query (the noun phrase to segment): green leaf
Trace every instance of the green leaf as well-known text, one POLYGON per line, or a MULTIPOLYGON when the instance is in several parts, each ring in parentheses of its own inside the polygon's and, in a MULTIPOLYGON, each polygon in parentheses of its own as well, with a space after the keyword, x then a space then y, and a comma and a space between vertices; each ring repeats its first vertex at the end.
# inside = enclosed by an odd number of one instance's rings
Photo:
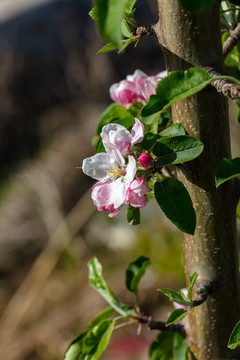
POLYGON ((120 47, 119 52, 120 53, 128 46, 133 42, 135 42, 138 38, 136 37, 132 37, 126 40, 123 40, 122 42, 122 46, 120 47))
POLYGON ((108 344, 114 327, 115 322, 116 321, 112 319, 102 320, 98 325, 93 328, 89 330, 84 338, 82 349, 82 360, 88 359, 91 360, 98 360, 101 355, 106 348, 108 344))
POLYGON ((121 23, 121 29, 122 35, 128 38, 132 37, 132 33, 128 25, 126 20, 124 18, 121 23))
POLYGON ((192 160, 201 154, 203 150, 203 145, 201 141, 193 137, 185 135, 180 135, 182 136, 165 137, 161 139, 157 140, 157 141, 153 149, 153 153, 158 157, 157 162, 157 166, 160 167, 171 164, 177 164, 192 160))
POLYGON ((224 158, 217 167, 216 172, 216 178, 215 176, 216 185, 217 187, 221 185, 223 183, 233 178, 240 176, 240 159, 239 157, 231 160, 230 159, 224 158))
POLYGON ((64 360, 81 360, 81 357, 84 338, 86 337, 87 331, 83 333, 82 333, 76 338, 72 341, 64 355, 64 360))
POLYGON ((98 27, 100 35, 108 42, 113 43, 116 47, 121 48, 121 22, 125 12, 125 10, 128 4, 128 0, 95 0, 95 5, 97 9, 97 19, 98 27))
POLYGON ((177 309, 175 309, 170 315, 166 323, 165 322, 166 327, 181 320, 182 318, 186 316, 189 310, 185 310, 181 308, 177 309))
POLYGON ((120 105, 116 103, 111 103, 107 108, 102 114, 99 120, 97 128, 97 133, 99 136, 101 132, 103 127, 104 126, 115 120, 123 119, 124 118, 129 117, 133 118, 133 125, 134 123, 134 119, 131 115, 131 114, 127 109, 120 105))
POLYGON ((103 310, 95 317, 94 317, 88 325, 88 329, 90 329, 94 327, 100 323, 102 321, 109 318, 115 311, 112 307, 107 307, 107 308, 103 310))
POLYGON ((181 335, 177 333, 174 334, 173 347, 173 352, 174 360, 187 360, 188 358, 188 347, 187 343, 181 335))
POLYGON ((135 293, 137 292, 138 285, 145 272, 147 267, 150 265, 151 261, 150 259, 144 256, 139 256, 135 261, 130 263, 127 268, 126 273, 126 285, 129 291, 131 291, 135 293))
MULTIPOLYGON (((164 126, 166 124, 162 124, 163 120, 162 122, 161 114, 162 115, 160 111, 157 112, 152 114, 148 116, 142 116, 142 114, 139 115, 140 120, 146 125, 151 125, 153 122, 158 121, 159 121, 160 124, 164 126)), ((166 112, 163 113, 166 114, 166 112)), ((154 96, 153 94, 152 96, 154 96)))
POLYGON ((198 276, 198 273, 194 272, 193 274, 189 276, 189 284, 188 293, 187 295, 190 300, 192 300, 192 293, 193 287, 198 276))
POLYGON ((107 285, 102 275, 102 267, 97 258, 93 257, 88 263, 89 271, 89 281, 91 286, 95 288, 108 303, 113 308, 120 314, 123 316, 128 316, 131 312, 131 308, 120 301, 112 292, 107 285))
POLYGON ((118 48, 117 47, 117 46, 111 43, 109 43, 107 44, 100 49, 97 53, 98 54, 100 54, 112 51, 118 48))
POLYGON ((180 0, 180 2, 183 8, 188 11, 191 12, 196 12, 205 10, 212 5, 215 1, 216 0, 180 0))
POLYGON ((89 13, 90 17, 94 20, 96 21, 98 19, 97 16, 97 11, 96 7, 95 7, 91 9, 89 13))
POLYGON ((176 179, 172 178, 166 178, 161 182, 156 182, 154 187, 154 191, 156 199, 159 205, 167 217, 171 221, 182 231, 189 234, 193 235, 195 230, 196 224, 196 217, 192 202, 187 190, 186 189, 183 184, 176 179))
POLYGON ((133 207, 130 205, 129 204, 127 211, 127 222, 131 225, 136 225, 140 224, 140 209, 138 208, 133 207))
POLYGON ((194 94, 200 91, 212 81, 212 77, 208 73, 203 70, 199 68, 191 68, 186 71, 175 71, 171 73, 166 77, 161 80, 158 84, 156 90, 156 95, 151 95, 150 99, 146 105, 142 110, 141 115, 143 123, 146 117, 155 113, 166 109, 176 102, 194 94))
POLYGON ((149 359, 152 360, 175 360, 173 356, 173 347, 174 333, 172 332, 164 331, 159 334, 158 337, 157 341, 154 341, 151 346, 149 352, 149 359))
POLYGON ((234 349, 239 346, 240 346, 240 321, 239 321, 234 328, 230 336, 228 343, 228 348, 233 349, 234 349))
POLYGON ((153 342, 150 348, 149 356, 150 360, 187 360, 187 355, 188 347, 186 342, 180 334, 167 331, 166 331, 159 333, 157 340, 153 342))
POLYGON ((143 140, 141 144, 142 146, 145 150, 149 150, 156 142, 159 137, 158 135, 151 132, 149 132, 145 134, 143 140))
POLYGON ((171 289, 165 288, 160 288, 156 290, 161 292, 168 297, 170 301, 175 302, 179 304, 184 306, 188 306, 190 307, 192 306, 192 302, 185 300, 183 296, 179 293, 171 289))
POLYGON ((128 2, 126 8, 126 12, 128 13, 132 12, 133 9, 135 4, 136 4, 137 0, 128 0, 128 2))
POLYGON ((177 123, 172 125, 166 129, 160 132, 160 135, 163 136, 169 137, 176 136, 185 135, 186 133, 184 127, 179 123, 177 123))

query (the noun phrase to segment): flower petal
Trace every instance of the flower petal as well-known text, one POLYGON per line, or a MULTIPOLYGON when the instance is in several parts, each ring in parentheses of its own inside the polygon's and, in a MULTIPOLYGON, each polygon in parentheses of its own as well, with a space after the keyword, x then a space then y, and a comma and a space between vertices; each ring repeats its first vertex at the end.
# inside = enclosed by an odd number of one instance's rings
POLYGON ((114 181, 113 181, 111 185, 112 189, 112 195, 114 208, 116 209, 123 205, 125 201, 128 184, 123 181, 122 178, 119 178, 114 181))
POLYGON ((130 155, 128 157, 128 164, 126 168, 126 174, 124 178, 124 182, 129 184, 129 183, 133 180, 136 173, 137 168, 136 167, 136 161, 134 157, 130 155))
POLYGON ((136 143, 138 143, 142 142, 144 134, 144 126, 140 121, 139 119, 135 118, 135 123, 133 127, 131 132, 132 138, 132 145, 136 143))
POLYGON ((108 178, 108 174, 110 170, 110 168, 113 168, 118 165, 114 158, 109 155, 110 154, 104 153, 100 153, 88 158, 87 158, 83 160, 82 169, 85 174, 97 180, 102 180, 100 181, 107 180, 108 178))

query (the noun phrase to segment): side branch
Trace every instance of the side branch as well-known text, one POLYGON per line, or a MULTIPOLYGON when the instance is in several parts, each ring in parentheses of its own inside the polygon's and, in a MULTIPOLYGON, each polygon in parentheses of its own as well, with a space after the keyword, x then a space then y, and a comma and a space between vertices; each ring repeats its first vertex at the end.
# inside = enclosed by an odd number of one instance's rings
POLYGON ((138 317, 133 317, 137 320, 142 324, 147 324, 147 325, 150 330, 154 330, 167 331, 176 332, 183 336, 185 339, 186 335, 186 334, 184 326, 181 324, 173 324, 167 327, 166 327, 165 323, 166 322, 153 320, 150 316, 139 315, 138 317))
POLYGON ((155 25, 152 25, 140 26, 139 23, 135 30, 135 36, 143 37, 144 35, 151 36, 156 36, 155 25))
MULTIPOLYGON (((223 95, 232 99, 240 99, 240 86, 229 82, 229 81, 226 80, 225 79, 221 80, 216 80, 211 82, 211 85, 215 87, 219 93, 222 93, 223 95)), ((203 67, 203 71, 204 70, 210 74, 213 77, 221 76, 223 74, 220 74, 213 69, 214 68, 207 67, 203 67)))
POLYGON ((228 54, 230 52, 240 39, 240 22, 236 27, 231 33, 230 35, 224 43, 223 46, 223 51, 224 59, 228 54))

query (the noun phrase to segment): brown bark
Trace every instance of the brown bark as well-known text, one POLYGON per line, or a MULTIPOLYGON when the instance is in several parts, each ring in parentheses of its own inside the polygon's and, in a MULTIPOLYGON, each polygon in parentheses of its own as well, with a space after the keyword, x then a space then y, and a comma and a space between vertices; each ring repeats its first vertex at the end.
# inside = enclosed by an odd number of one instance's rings
MULTIPOLYGON (((238 264, 238 251, 236 235, 236 185, 234 181, 225 184, 216 189, 214 178, 216 167, 223 157, 231 157, 227 99, 212 87, 208 87, 199 93, 177 103, 172 107, 173 121, 182 123, 189 135, 199 138, 204 144, 204 152, 199 158, 195 160, 178 167, 178 176, 188 190, 193 202, 197 218, 197 224, 194 236, 183 234, 183 240, 186 278, 194 272, 199 273, 198 284, 207 283, 213 281, 218 284, 217 290, 210 295, 205 303, 193 309, 186 319, 187 340, 191 350, 190 359, 207 360, 240 359, 239 351, 234 352, 227 348, 227 342, 232 329, 239 319, 239 287, 238 264)), ((206 11, 194 14, 190 14, 184 11, 176 0, 158 0, 159 14, 159 22, 157 28, 157 32, 159 43, 164 46, 163 50, 168 71, 179 70, 184 70, 192 66, 211 66, 222 74, 223 62, 219 16, 219 3, 217 2, 206 11)))

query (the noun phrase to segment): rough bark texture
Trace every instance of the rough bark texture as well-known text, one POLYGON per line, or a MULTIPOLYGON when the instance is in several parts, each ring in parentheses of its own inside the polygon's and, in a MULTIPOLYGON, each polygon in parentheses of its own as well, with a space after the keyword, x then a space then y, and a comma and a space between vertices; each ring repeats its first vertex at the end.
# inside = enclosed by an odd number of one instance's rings
MULTIPOLYGON (((236 235, 236 199, 234 195, 236 185, 234 181, 225 184, 216 189, 214 178, 216 167, 224 157, 231 157, 229 132, 227 99, 210 86, 200 93, 176 103, 172 108, 173 121, 182 123, 189 135, 199 138, 205 145, 203 154, 197 159, 178 167, 178 176, 188 190, 193 202, 197 217, 197 226, 194 236, 183 234, 186 278, 194 272, 199 273, 198 284, 213 281, 218 284, 217 290, 209 296, 207 301, 200 306, 193 309, 186 319, 186 325, 187 339, 191 350, 190 359, 207 360, 240 359, 239 351, 234 352, 227 348, 227 341, 234 326, 239 319, 239 289, 238 266, 238 249, 236 235)), ((176 0, 158 0, 159 12, 159 22, 157 28, 157 32, 159 43, 164 46, 163 50, 168 71, 179 70, 184 70, 192 66, 211 66, 221 73, 223 69, 223 60, 220 34, 219 11, 219 2, 206 11, 194 14, 186 13, 176 0)))

